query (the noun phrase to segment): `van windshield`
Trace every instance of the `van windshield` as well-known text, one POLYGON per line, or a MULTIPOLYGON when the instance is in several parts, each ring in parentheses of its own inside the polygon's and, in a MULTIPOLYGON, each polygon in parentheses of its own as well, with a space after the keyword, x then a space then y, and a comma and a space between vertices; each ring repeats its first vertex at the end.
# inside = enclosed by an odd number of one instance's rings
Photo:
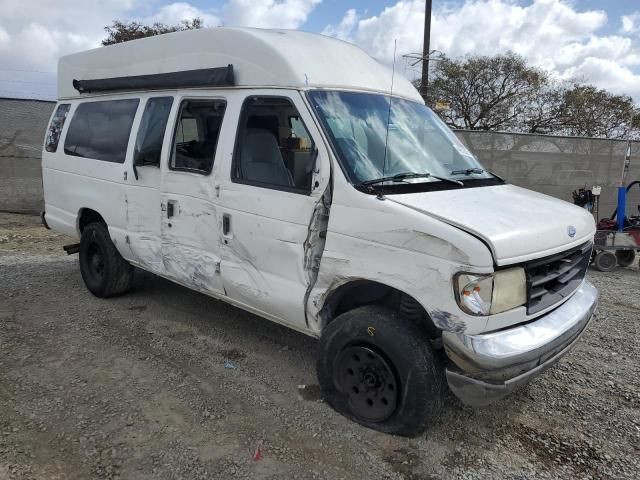
POLYGON ((310 99, 330 136, 347 176, 354 185, 383 184, 394 185, 411 183, 440 182, 444 188, 454 188, 462 182, 492 179, 496 178, 484 169, 477 160, 447 126, 426 105, 393 97, 390 109, 389 96, 357 92, 331 91, 309 91, 310 99))

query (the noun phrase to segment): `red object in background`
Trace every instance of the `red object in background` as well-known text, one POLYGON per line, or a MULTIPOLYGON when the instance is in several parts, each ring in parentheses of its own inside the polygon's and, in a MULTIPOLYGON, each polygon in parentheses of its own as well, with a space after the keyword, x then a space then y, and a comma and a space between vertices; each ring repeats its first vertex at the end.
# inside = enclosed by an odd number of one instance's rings
POLYGON ((253 459, 254 461, 258 461, 261 460, 262 456, 261 447, 261 442, 259 442, 254 453, 253 459))
POLYGON ((617 224, 616 220, 606 219, 602 219, 598 222, 597 226, 597 230, 616 230, 617 228, 617 224))

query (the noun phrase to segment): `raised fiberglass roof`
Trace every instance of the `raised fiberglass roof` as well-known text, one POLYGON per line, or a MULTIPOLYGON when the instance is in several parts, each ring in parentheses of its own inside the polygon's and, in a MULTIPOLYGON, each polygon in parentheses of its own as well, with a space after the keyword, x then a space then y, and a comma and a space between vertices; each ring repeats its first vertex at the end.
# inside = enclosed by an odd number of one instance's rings
MULTIPOLYGON (((357 46, 331 37, 299 31, 217 27, 166 34, 95 49, 62 57, 59 62, 58 77, 58 98, 82 97, 73 86, 73 80, 88 80, 185 71, 233 65, 236 86, 351 89, 390 93, 392 70, 369 56, 357 46)), ((410 82, 396 72, 393 89, 395 95, 422 102, 420 95, 410 82)))

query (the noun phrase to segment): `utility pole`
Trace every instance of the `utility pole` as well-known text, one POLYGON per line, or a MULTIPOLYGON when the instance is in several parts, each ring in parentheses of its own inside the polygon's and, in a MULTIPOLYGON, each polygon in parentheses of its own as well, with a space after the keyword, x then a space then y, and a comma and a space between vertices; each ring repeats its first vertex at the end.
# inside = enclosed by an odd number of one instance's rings
POLYGON ((422 96, 426 101, 428 85, 429 66, 430 44, 431 22, 432 0, 426 0, 425 11, 424 37, 423 46, 423 54, 422 71, 420 91, 422 96))

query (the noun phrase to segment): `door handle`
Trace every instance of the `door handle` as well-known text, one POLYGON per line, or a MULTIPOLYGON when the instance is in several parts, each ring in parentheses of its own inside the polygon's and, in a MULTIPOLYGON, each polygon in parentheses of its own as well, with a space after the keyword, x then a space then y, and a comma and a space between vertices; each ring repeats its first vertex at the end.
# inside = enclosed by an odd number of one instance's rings
POLYGON ((167 218, 172 218, 170 217, 174 216, 174 206, 175 202, 171 201, 168 201, 167 204, 167 218))
POLYGON ((231 218, 230 214, 223 214, 223 222, 222 220, 223 226, 222 224, 223 235, 228 235, 230 234, 231 226, 231 218))

